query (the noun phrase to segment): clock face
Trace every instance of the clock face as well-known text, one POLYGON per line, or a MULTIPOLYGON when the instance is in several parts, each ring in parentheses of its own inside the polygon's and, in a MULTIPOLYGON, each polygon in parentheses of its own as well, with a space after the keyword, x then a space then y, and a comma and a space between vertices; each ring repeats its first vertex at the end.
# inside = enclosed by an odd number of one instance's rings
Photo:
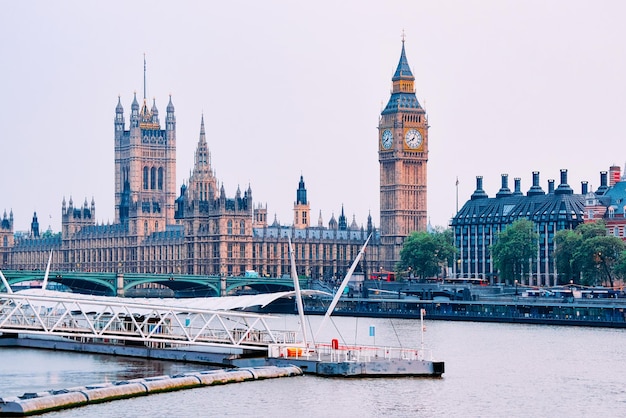
POLYGON ((381 142, 384 149, 390 149, 392 145, 393 140, 393 136, 392 132, 388 129, 386 129, 382 134, 381 138, 381 142))
POLYGON ((408 147, 412 149, 415 149, 421 146, 423 140, 422 137, 421 133, 416 129, 409 129, 406 133, 405 137, 405 141, 408 147))

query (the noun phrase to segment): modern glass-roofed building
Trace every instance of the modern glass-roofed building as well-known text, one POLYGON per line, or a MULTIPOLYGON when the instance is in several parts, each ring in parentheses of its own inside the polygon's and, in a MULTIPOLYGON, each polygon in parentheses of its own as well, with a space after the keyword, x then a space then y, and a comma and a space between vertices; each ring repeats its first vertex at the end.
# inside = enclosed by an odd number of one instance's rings
POLYGON ((573 229, 584 221, 585 207, 585 197, 588 191, 587 182, 582 182, 581 194, 575 194, 573 189, 567 184, 567 170, 560 170, 560 184, 555 189, 553 180, 549 180, 547 194, 539 185, 539 172, 533 172, 532 177, 533 183, 525 195, 521 190, 521 178, 515 178, 514 191, 509 190, 507 174, 502 175, 502 186, 495 196, 490 198, 482 188, 482 177, 476 178, 476 189, 470 198, 451 221, 456 246, 456 262, 453 268, 455 277, 482 278, 493 284, 500 282, 491 257, 490 247, 494 242, 498 233, 518 219, 527 219, 533 221, 539 238, 537 260, 530 264, 525 283, 529 285, 550 286, 557 284, 558 274, 553 254, 555 249, 554 236, 557 231, 565 229, 573 229))

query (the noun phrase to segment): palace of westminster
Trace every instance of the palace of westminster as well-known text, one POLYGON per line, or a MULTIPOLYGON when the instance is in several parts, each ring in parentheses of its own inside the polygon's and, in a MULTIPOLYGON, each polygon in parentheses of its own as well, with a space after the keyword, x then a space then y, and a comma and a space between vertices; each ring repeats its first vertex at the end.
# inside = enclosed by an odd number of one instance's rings
MULTIPOLYGON (((415 94, 414 77, 408 64, 403 40, 399 63, 393 76, 391 96, 379 119, 378 151, 380 167, 380 227, 375 228, 370 215, 365 226, 359 226, 354 218, 349 224, 342 207, 340 216, 324 225, 321 215, 313 225, 304 179, 301 175, 296 193, 293 225, 268 224, 267 207, 253 202, 251 186, 229 198, 214 176, 202 117, 193 169, 187 182, 176 192, 176 118, 171 96, 166 109, 164 130, 154 101, 150 108, 145 98, 140 106, 135 94, 127 126, 120 98, 115 109, 114 129, 115 155, 115 221, 111 224, 97 224, 94 200, 78 206, 71 200, 62 202, 62 229, 60 234, 40 234, 36 213, 29 234, 16 234, 13 228, 13 212, 0 218, 0 269, 43 269, 52 251, 54 270, 209 275, 242 275, 250 269, 264 276, 279 277, 290 273, 289 238, 292 242, 298 273, 316 279, 330 279, 344 275, 367 238, 371 237, 360 267, 367 274, 379 270, 394 271, 404 240, 411 231, 427 231, 427 195, 428 119, 415 94)), ((477 176, 475 192, 450 222, 456 249, 455 261, 443 273, 463 277, 478 277, 498 282, 489 248, 500 231, 517 219, 526 218, 535 223, 539 239, 537 259, 529 268, 527 284, 550 285, 557 283, 558 274, 554 257, 554 234, 559 230, 573 228, 587 220, 605 218, 609 233, 626 238, 626 182, 621 181, 619 167, 611 167, 609 184, 606 171, 601 173, 601 186, 593 193, 584 181, 579 195, 567 184, 567 170, 561 170, 560 184, 555 189, 553 180, 549 180, 547 194, 539 184, 539 172, 533 172, 533 185, 525 195, 521 190, 520 178, 515 178, 514 191, 508 189, 508 175, 502 175, 502 188, 491 199, 482 189, 482 178, 477 176)))

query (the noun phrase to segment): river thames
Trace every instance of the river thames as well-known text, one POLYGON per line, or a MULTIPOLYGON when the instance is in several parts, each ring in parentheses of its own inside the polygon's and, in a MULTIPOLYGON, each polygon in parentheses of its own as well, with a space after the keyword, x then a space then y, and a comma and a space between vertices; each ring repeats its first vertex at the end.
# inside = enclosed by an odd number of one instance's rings
MULTIPOLYGON (((433 349, 435 359, 445 361, 446 371, 442 378, 388 378, 348 379, 307 376, 246 382, 153 395, 49 413, 45 417, 164 417, 168 416, 195 417, 209 416, 302 417, 462 417, 596 417, 617 417, 626 415, 626 331, 618 329, 462 322, 426 321, 425 342, 433 349)), ((26 349, 2 348, 0 352, 0 396, 13 396, 31 392, 104 382, 206 369, 205 366, 138 359, 26 349)), ((336 317, 325 329, 324 340, 341 336, 342 343, 418 346, 420 339, 420 320, 336 317), (375 328, 375 337, 368 334, 371 326, 375 328)), ((273 321, 277 328, 293 327, 297 317, 283 316, 273 321)), ((311 317, 312 329, 316 330, 321 318, 311 317)))

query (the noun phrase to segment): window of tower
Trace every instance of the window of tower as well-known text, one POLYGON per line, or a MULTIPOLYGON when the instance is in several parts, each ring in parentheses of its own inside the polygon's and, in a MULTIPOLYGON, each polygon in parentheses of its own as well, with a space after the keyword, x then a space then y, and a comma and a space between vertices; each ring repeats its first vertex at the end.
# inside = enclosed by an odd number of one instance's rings
POLYGON ((159 190, 163 190, 163 169, 161 166, 158 170, 158 188, 159 190))
POLYGON ((148 167, 144 167, 143 170, 143 189, 148 189, 148 171, 148 167))
POLYGON ((240 235, 245 235, 245 222, 246 221, 242 220, 240 222, 240 235))
POLYGON ((154 167, 152 167, 150 171, 151 176, 150 183, 150 187, 152 190, 156 189, 156 168, 154 167))
POLYGON ((227 227, 227 235, 232 235, 233 233, 233 224, 232 220, 228 220, 227 227))

